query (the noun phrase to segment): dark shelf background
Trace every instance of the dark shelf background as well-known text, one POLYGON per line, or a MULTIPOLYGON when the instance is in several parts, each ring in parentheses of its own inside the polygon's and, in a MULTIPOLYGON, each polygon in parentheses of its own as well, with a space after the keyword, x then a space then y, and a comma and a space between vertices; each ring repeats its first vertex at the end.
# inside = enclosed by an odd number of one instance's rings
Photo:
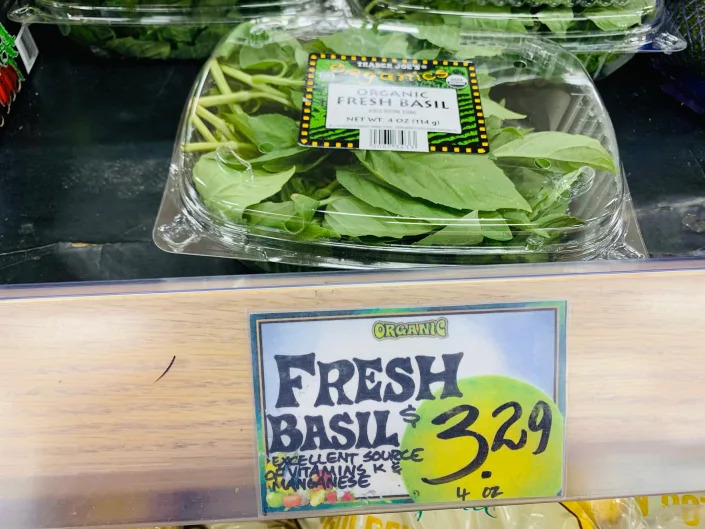
MULTIPOLYGON (((0 135, 0 283, 17 283, 194 276, 246 273, 251 269, 234 260, 166 254, 155 247, 150 236, 161 198, 181 111, 201 64, 194 62, 104 60, 63 38, 54 27, 31 27, 41 54, 0 135)), ((705 255, 705 120, 660 90, 664 80, 653 66, 647 53, 637 57, 598 86, 614 124, 642 232, 652 256, 705 255)))

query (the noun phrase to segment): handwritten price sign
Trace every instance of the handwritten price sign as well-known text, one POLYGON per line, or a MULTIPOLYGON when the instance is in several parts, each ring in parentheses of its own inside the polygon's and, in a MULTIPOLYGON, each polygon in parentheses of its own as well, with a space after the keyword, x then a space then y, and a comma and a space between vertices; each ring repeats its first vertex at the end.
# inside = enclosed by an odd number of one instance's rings
POLYGON ((501 497, 554 496, 560 492, 562 484, 563 442, 563 419, 559 409, 549 397, 533 386, 515 379, 499 376, 479 376, 459 381, 459 388, 465 397, 424 402, 416 411, 421 418, 415 426, 406 429, 401 445, 403 449, 420 446, 436 457, 427 457, 423 462, 401 461, 403 481, 416 502, 450 501, 455 498, 463 500, 481 500, 501 497))
POLYGON ((564 440, 563 398, 564 390, 564 303, 550 302, 443 309, 425 309, 252 315, 262 513, 362 506, 389 503, 416 503, 490 501, 494 499, 556 497, 562 493, 564 440))

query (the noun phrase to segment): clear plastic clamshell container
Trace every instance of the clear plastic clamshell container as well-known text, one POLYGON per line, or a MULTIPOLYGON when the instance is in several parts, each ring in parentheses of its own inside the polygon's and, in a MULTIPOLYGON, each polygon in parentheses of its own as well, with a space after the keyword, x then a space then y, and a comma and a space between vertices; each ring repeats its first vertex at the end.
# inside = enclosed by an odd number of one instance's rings
POLYGON ((45 23, 59 25, 62 32, 78 43, 87 46, 97 55, 152 59, 196 59, 208 57, 222 37, 238 24, 258 17, 310 13, 319 13, 331 6, 323 5, 323 0, 16 0, 8 14, 9 18, 20 23, 45 23))
POLYGON ((685 42, 672 23, 663 0, 349 0, 353 14, 375 20, 399 19, 411 22, 419 21, 441 25, 452 25, 469 32, 536 34, 554 41, 576 53, 594 79, 607 75, 629 60, 635 52, 655 52, 672 53, 685 49, 685 42))
MULTIPOLYGON (((505 38, 462 35, 455 28, 392 23, 375 25, 359 20, 330 18, 323 20, 296 17, 265 20, 239 26, 219 46, 197 80, 183 116, 154 236, 157 246, 167 251, 309 266, 356 268, 558 260, 640 256, 624 244, 626 190, 611 121, 589 76, 574 56, 553 43, 532 37, 505 38), (436 132, 420 134, 429 145, 424 152, 402 152, 399 133, 385 129, 333 129, 321 127, 320 102, 307 97, 310 85, 322 79, 337 90, 393 90, 396 86, 365 70, 363 60, 398 62, 456 75, 470 60, 473 96, 478 102, 474 118, 463 113, 463 124, 479 129, 477 149, 435 147, 436 132), (368 150, 355 149, 374 136, 398 139, 396 144, 366 145, 368 150), (330 133, 330 140, 314 148, 308 140, 313 134, 330 133), (313 65, 324 57, 329 61, 313 74, 313 65)), ((436 89, 446 94, 464 83, 452 75, 436 89)), ((328 117, 342 110, 329 98, 328 117)), ((464 96, 457 92, 460 108, 466 108, 464 96)))

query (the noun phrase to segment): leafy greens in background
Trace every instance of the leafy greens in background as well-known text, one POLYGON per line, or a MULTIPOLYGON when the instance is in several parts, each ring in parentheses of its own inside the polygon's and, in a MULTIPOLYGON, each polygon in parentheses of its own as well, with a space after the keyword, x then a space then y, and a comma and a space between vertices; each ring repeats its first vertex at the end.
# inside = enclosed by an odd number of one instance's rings
MULTIPOLYGON (((426 24, 457 27, 464 31, 476 32, 480 31, 523 34, 537 32, 561 42, 570 34, 577 38, 593 34, 601 34, 617 43, 628 37, 620 34, 641 24, 657 10, 657 0, 530 0, 515 2, 502 0, 412 0, 369 0, 364 7, 365 13, 379 20, 398 19, 426 24)), ((597 76, 605 66, 618 60, 621 53, 597 52, 577 55, 592 76, 597 76)))
MULTIPOLYGON (((199 13, 205 12, 226 19, 236 19, 242 17, 237 0, 96 0, 87 3, 94 9, 117 10, 120 18, 139 20, 146 17, 156 17, 153 9, 158 8, 166 20, 170 17, 169 13, 172 9, 175 16, 180 17, 186 14, 190 22, 186 24, 175 23, 171 24, 147 25, 136 23, 130 26, 116 25, 71 25, 61 29, 79 44, 89 46, 99 52, 134 58, 159 59, 200 59, 208 57, 222 37, 232 29, 232 25, 227 23, 217 24, 208 23, 198 24, 199 13)), ((258 16, 265 15, 268 8, 260 7, 257 12, 258 16)), ((279 12, 273 3, 272 12, 279 12)))
MULTIPOLYGON (((193 131, 183 150, 194 158, 192 181, 205 207, 220 221, 246 225, 250 231, 300 240, 333 239, 373 245, 458 246, 526 246, 529 240, 549 242, 584 223, 570 214, 571 194, 597 171, 618 172, 610 155, 595 138, 552 131, 536 131, 522 124, 525 116, 490 98, 492 76, 479 65, 478 74, 488 128, 490 155, 318 149, 298 146, 297 135, 309 52, 405 57, 459 58, 470 52, 483 56, 482 46, 462 46, 458 28, 424 28, 416 35, 352 28, 312 40, 298 40, 278 28, 255 36, 260 41, 251 47, 250 23, 233 30, 209 64, 209 87, 194 102, 190 124, 193 131)), ((493 48, 487 55, 496 55, 501 51, 493 48)))
POLYGON ((461 0, 371 0, 365 7, 365 12, 379 19, 400 18, 413 22, 434 23, 456 26, 463 30, 485 30, 518 33, 525 33, 547 30, 560 36, 569 31, 584 32, 625 30, 640 24, 645 16, 656 10, 656 0, 533 0, 517 3, 497 0, 497 5, 489 5, 485 2, 461 0))
POLYGON ((68 35, 79 44, 89 46, 97 51, 132 58, 155 59, 197 59, 207 57, 221 39, 231 28, 225 24, 206 26, 111 26, 75 25, 68 27, 68 35))

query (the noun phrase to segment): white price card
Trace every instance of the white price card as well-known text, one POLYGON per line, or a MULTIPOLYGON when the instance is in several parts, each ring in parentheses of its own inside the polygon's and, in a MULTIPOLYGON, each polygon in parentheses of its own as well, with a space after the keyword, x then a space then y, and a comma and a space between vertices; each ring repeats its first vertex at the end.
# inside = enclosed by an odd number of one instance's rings
POLYGON ((418 502, 427 503, 524 498, 554 498, 563 494, 565 387, 565 303, 559 301, 459 307, 262 314, 251 315, 251 325, 262 513, 418 502))

